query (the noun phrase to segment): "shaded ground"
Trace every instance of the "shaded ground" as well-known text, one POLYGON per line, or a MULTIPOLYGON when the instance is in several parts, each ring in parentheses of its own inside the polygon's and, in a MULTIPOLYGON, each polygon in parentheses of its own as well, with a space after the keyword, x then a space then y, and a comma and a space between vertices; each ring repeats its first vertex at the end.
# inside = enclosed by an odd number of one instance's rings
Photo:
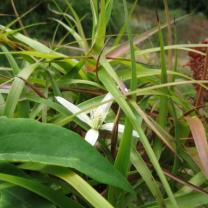
MULTIPOLYGON (((177 44, 198 43, 202 42, 204 39, 208 38, 208 19, 205 15, 198 13, 200 14, 194 14, 188 16, 182 20, 176 23, 177 40, 176 42, 177 44)), ((151 10, 141 7, 137 9, 137 10, 132 20, 132 24, 135 29, 135 33, 140 34, 156 26, 156 15, 154 10, 151 10)), ((159 46, 158 37, 156 34, 155 36, 148 40, 139 47, 146 48, 157 47, 159 46)), ((152 54, 145 57, 139 57, 139 60, 146 63, 158 65, 158 59, 156 54, 152 54)), ((187 52, 179 52, 179 67, 184 66, 188 61, 187 52)), ((186 14, 181 10, 175 10, 170 12, 172 17, 178 18, 186 14)), ((164 13, 162 10, 160 13, 161 22, 165 22, 164 13)), ((163 30, 164 32, 164 36, 166 39, 167 30, 163 30)), ((165 45, 167 45, 167 41, 165 41, 165 45)))
MULTIPOLYGON (((207 31, 208 25, 208 18, 204 15, 201 13, 197 14, 194 14, 187 17, 181 21, 176 24, 178 40, 176 41, 179 43, 197 43, 203 40, 208 37, 208 29, 207 31)), ((142 31, 147 30, 155 26, 156 24, 156 18, 155 11, 140 7, 135 14, 135 18, 133 19, 132 24, 136 27, 138 31, 142 31)), ((175 18, 185 15, 184 11, 180 10, 175 10, 170 12, 172 17, 175 18)), ((163 22, 164 18, 164 14, 161 10, 160 14, 161 22, 163 22)))

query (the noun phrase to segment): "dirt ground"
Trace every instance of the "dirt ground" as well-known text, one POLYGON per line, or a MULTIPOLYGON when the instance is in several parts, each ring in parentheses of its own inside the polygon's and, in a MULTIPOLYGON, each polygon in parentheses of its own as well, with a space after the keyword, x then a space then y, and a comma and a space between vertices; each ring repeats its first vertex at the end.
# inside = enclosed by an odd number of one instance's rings
MULTIPOLYGON (((200 13, 196 14, 191 14, 182 20, 176 23, 177 37, 177 42, 180 43, 198 43, 202 41, 206 38, 208 38, 208 18, 204 15, 200 13)), ((135 28, 140 32, 140 31, 144 31, 150 29, 155 26, 156 26, 156 18, 155 11, 147 9, 148 8, 138 8, 133 19, 132 23, 135 28)), ((173 10, 175 11, 170 11, 170 14, 172 18, 176 18, 181 17, 186 14, 181 10, 173 10)), ((164 11, 160 11, 159 14, 160 14, 161 22, 165 21, 164 15, 164 11)))
MULTIPOLYGON (((208 38, 208 18, 202 14, 198 13, 200 14, 195 14, 189 15, 184 19, 177 22, 176 24, 177 40, 175 44, 201 43, 204 39, 208 38)), ((135 34, 141 34, 146 31, 156 26, 157 24, 155 11, 144 8, 138 8, 132 20, 132 24, 135 29, 135 34)), ((147 40, 138 47, 144 48, 158 47, 159 45, 158 36, 156 35, 151 38, 147 40)), ((157 57, 158 54, 152 54, 145 57, 139 57, 139 61, 146 63, 159 65, 154 61, 159 59, 155 57, 157 57)), ((180 51, 178 54, 178 60, 180 67, 184 68, 182 67, 188 62, 189 58, 187 52, 180 51)), ((170 13, 172 18, 177 18, 186 14, 181 10, 170 11, 170 13)), ((159 13, 162 24, 165 22, 164 12, 160 11, 159 13)), ((163 30, 165 38, 168 30, 163 30)), ((167 41, 165 41, 165 45, 167 45, 167 41)))

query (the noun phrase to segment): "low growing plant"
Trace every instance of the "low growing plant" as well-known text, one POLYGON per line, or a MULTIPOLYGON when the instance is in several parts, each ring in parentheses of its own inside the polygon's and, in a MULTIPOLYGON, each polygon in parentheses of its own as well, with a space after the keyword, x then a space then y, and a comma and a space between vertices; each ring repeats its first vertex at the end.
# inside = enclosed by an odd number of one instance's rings
MULTIPOLYGON (((208 44, 174 44, 170 37, 176 36, 168 10, 167 2, 164 0, 167 23, 161 24, 158 16, 155 28, 137 36, 133 36, 130 22, 133 9, 136 4, 128 12, 126 0, 122 2, 125 23, 117 36, 109 40, 107 28, 110 21, 114 0, 89 0, 92 14, 92 29, 91 38, 87 37, 82 25, 82 21, 68 0, 64 2, 67 10, 63 11, 55 1, 58 10, 52 11, 62 17, 53 19, 57 24, 57 30, 62 26, 67 33, 59 42, 55 41, 56 30, 51 41, 52 46, 48 47, 39 41, 22 34, 22 30, 27 28, 12 29, 12 25, 16 23, 18 19, 0 28, 1 54, 7 61, 7 66, 1 65, 0 70, 0 193, 0 207, 36 207, 47 208, 58 207, 65 208, 74 207, 119 208, 130 207, 153 208, 206 207, 208 203, 207 191, 208 161, 206 132, 201 119, 203 115, 199 109, 203 110, 204 106, 194 106, 194 100, 198 92, 194 88, 195 84, 207 91, 207 79, 197 80, 183 73, 179 69, 177 58, 179 51, 189 51, 198 54, 206 60, 208 55, 198 48, 206 48, 208 44), (142 50, 138 48, 141 43, 157 34, 161 46, 142 50), (141 56, 149 56, 154 52, 161 65, 157 67, 152 67, 138 61, 141 56), (168 46, 164 42, 164 34, 162 30, 168 26, 168 46), (67 36, 73 37, 74 41, 69 43, 64 42, 67 36)), ((204 70, 208 70, 207 61, 203 61, 204 70)))

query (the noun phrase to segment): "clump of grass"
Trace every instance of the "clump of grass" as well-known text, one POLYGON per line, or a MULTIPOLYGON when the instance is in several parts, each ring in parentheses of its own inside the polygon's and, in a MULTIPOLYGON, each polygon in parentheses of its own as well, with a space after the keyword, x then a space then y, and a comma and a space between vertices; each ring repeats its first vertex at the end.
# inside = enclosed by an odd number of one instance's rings
POLYGON ((26 27, 15 30, 10 28, 18 19, 0 29, 1 54, 7 61, 7 65, 0 66, 0 111, 1 115, 0 152, 0 173, 1 187, 0 191, 4 199, 3 207, 13 206, 16 202, 12 196, 18 196, 18 202, 23 206, 29 202, 32 207, 52 207, 116 207, 120 208, 129 207, 194 207, 192 208, 208 205, 207 192, 207 147, 206 132, 198 115, 198 111, 191 100, 196 94, 193 86, 197 84, 206 91, 208 80, 195 80, 177 69, 177 60, 173 60, 173 54, 169 53, 169 58, 167 62, 166 50, 175 50, 178 54, 182 50, 198 53, 206 58, 206 54, 198 50, 199 47, 207 47, 207 44, 172 44, 171 24, 175 21, 170 19, 166 0, 165 4, 167 21, 164 25, 158 21, 154 28, 137 37, 133 35, 130 23, 132 13, 128 12, 126 0, 123 0, 123 9, 125 16, 125 23, 113 44, 108 39, 107 29, 110 21, 113 7, 113 0, 91 0, 89 4, 92 14, 92 28, 91 37, 87 38, 81 19, 69 1, 65 1, 66 12, 54 1, 58 11, 52 11, 62 18, 54 18, 57 28, 52 39, 53 48, 49 48, 38 40, 26 36, 21 33, 26 27), (137 60, 140 56, 147 55, 154 53, 161 61, 161 66, 156 69, 137 60), (137 46, 155 34, 158 34, 160 46, 141 50, 137 46), (55 40, 56 33, 62 27, 66 30, 66 35, 57 44, 55 40), (163 28, 168 26, 169 30, 169 46, 163 41, 163 28), (69 35, 73 42, 68 43, 64 42, 69 35))

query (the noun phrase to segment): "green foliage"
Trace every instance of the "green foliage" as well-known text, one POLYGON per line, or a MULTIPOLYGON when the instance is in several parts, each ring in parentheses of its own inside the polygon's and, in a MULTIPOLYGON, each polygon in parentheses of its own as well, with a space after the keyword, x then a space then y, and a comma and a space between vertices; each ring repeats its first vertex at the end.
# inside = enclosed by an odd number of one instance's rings
POLYGON ((63 128, 47 124, 41 124, 32 120, 26 119, 14 119, 0 118, 0 128, 1 132, 0 139, 0 146, 5 148, 0 149, 0 160, 14 161, 19 162, 34 162, 42 164, 73 168, 103 183, 108 183, 124 189, 130 190, 126 181, 122 179, 121 175, 103 158, 89 145, 80 138, 79 135, 63 128))
MULTIPOLYGON (((23 25, 29 25, 33 23, 41 22, 45 24, 28 29, 29 34, 33 35, 33 37, 39 38, 44 40, 51 39, 55 30, 57 25, 55 21, 53 21, 54 14, 51 9, 57 9, 56 4, 60 7, 63 11, 68 12, 66 9, 66 4, 64 0, 55 0, 57 1, 49 0, 42 0, 41 2, 38 0, 34 0, 31 5, 31 1, 27 0, 23 0, 19 1, 14 1, 17 10, 20 15, 24 14, 27 10, 33 6, 39 5, 31 14, 22 19, 23 25)), ((91 35, 92 26, 91 21, 92 23, 92 16, 90 8, 90 2, 85 0, 71 0, 70 2, 72 6, 77 13, 81 20, 83 27, 86 32, 87 36, 91 35)), ((109 26, 109 32, 112 33, 118 32, 119 29, 123 23, 122 14, 119 12, 122 8, 122 4, 119 0, 115 0, 114 3, 112 18, 111 18, 109 26)), ((0 19, 0 24, 4 26, 16 18, 10 1, 9 0, 0 5, 0 13, 10 16, 6 16, 0 19)), ((56 40, 60 40, 65 32, 64 28, 59 28, 58 32, 56 36, 56 40)), ((15 23, 15 28, 19 27, 19 23, 15 23)))
MULTIPOLYGON (((206 132, 199 117, 190 123, 197 116, 203 111, 203 106, 194 106, 193 100, 196 96, 195 84, 200 85, 202 90, 208 89, 206 80, 196 80, 184 73, 176 55, 174 70, 166 66, 166 50, 176 50, 178 56, 183 50, 182 56, 189 51, 205 56, 204 52, 198 51, 200 47, 206 48, 207 44, 183 44, 167 45, 162 30, 173 23, 162 24, 137 36, 132 34, 130 20, 133 9, 129 13, 125 0, 121 10, 116 8, 117 4, 121 5, 121 1, 106 0, 76 1, 43 1, 41 5, 51 4, 49 8, 45 7, 37 12, 44 14, 50 13, 53 17, 54 25, 44 25, 44 30, 50 30, 48 34, 55 33, 60 34, 47 39, 53 47, 41 43, 41 39, 35 39, 32 32, 29 36, 23 35, 17 19, 0 27, 0 57, 5 61, 1 63, 0 73, 0 208, 15 207, 21 208, 26 207, 60 208, 77 207, 116 208, 145 207, 171 208, 186 207, 196 208, 208 204, 207 195, 207 179, 205 163, 208 161, 206 132), (120 15, 114 15, 121 19, 124 23, 117 37, 108 42, 109 26, 115 21, 112 16, 118 9, 120 15), (144 42, 159 33, 159 44, 150 48, 142 48, 144 42), (140 58, 144 60, 155 59, 156 64, 161 57, 161 66, 139 63, 140 58), (154 145, 156 140, 159 145, 159 151, 155 152, 154 145), (93 148, 85 141, 95 141, 93 148), (189 138, 192 132, 196 146, 189 138), (169 75, 174 76, 174 81, 168 79, 169 75), (120 18, 124 13, 126 18, 120 18)), ((23 13, 28 4, 23 1, 16 8, 23 13)), ((22 20, 25 25, 31 24, 28 13, 22 20)))

